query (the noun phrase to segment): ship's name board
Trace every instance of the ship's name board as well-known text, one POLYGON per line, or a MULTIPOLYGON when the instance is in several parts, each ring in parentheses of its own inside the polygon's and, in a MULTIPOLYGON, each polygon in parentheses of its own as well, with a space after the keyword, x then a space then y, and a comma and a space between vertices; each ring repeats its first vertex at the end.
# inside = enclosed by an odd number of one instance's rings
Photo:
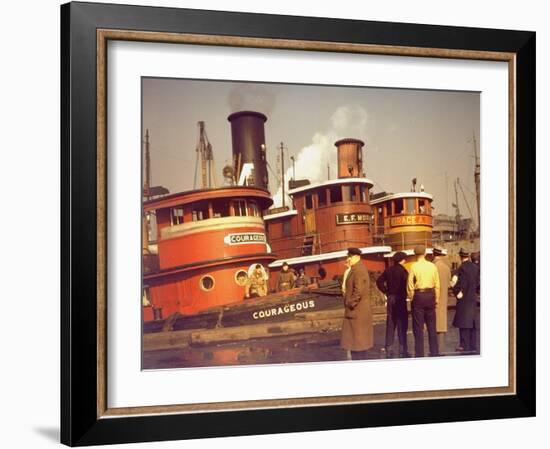
POLYGON ((224 242, 229 245, 250 244, 266 243, 266 235, 262 233, 232 233, 234 234, 229 234, 224 237, 224 242))
POLYGON ((336 225, 359 224, 368 224, 372 222, 372 215, 367 213, 349 213, 345 214, 336 214, 336 225))
POLYGON ((267 216, 279 213, 281 213, 289 211, 289 207, 287 206, 283 206, 285 207, 281 207, 273 208, 269 209, 269 213, 267 216))
POLYGON ((316 308, 315 300, 314 299, 293 303, 275 307, 268 308, 263 310, 253 312, 252 316, 256 320, 266 318, 275 317, 279 315, 290 314, 306 310, 316 308))
POLYGON ((424 215, 403 215, 405 216, 391 217, 390 220, 390 226, 394 227, 395 226, 418 225, 423 225, 432 226, 432 217, 424 215))

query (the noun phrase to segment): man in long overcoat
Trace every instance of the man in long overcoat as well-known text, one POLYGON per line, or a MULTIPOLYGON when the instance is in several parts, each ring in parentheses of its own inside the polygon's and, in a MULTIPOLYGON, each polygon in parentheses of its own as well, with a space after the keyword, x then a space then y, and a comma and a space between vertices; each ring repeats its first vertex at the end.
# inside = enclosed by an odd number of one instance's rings
POLYGON ((351 352, 351 359, 365 359, 367 356, 367 352, 374 344, 372 313, 371 304, 369 295, 370 285, 369 274, 367 269, 361 261, 361 250, 357 248, 349 248, 347 261, 349 268, 345 276, 343 286, 345 311, 342 329, 341 342, 341 347, 346 350, 351 352))
POLYGON ((433 248, 434 262, 438 270, 440 282, 440 295, 439 300, 436 306, 436 328, 438 339, 438 348, 440 352, 445 352, 445 337, 448 330, 447 316, 448 310, 448 291, 451 279, 451 271, 449 266, 444 259, 446 254, 439 248, 433 248))
POLYGON ((457 348, 458 352, 467 351, 477 352, 477 331, 479 331, 479 318, 477 312, 477 296, 480 286, 480 267, 469 260, 469 253, 461 249, 459 253, 462 263, 453 277, 451 283, 455 295, 457 300, 456 311, 452 326, 459 328, 460 336, 460 344, 457 348))

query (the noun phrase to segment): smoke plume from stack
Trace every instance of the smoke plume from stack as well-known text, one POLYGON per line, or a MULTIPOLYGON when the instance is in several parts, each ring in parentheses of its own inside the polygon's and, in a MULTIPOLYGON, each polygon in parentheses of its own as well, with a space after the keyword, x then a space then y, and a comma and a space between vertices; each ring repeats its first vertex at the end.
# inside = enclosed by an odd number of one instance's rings
POLYGON ((264 114, 268 115, 273 111, 275 104, 275 95, 269 89, 264 86, 247 84, 246 86, 237 85, 230 91, 227 101, 232 113, 243 110, 248 110, 261 112, 264 114))
MULTIPOLYGON (((296 179, 309 179, 312 184, 327 181, 327 163, 330 167, 330 179, 337 179, 337 150, 334 144, 337 140, 348 137, 353 137, 364 140, 368 138, 366 130, 368 121, 368 114, 363 107, 356 105, 345 105, 337 108, 330 119, 328 129, 324 132, 318 132, 313 135, 311 144, 301 149, 295 156, 296 179)), ((275 207, 282 205, 282 190, 280 185, 273 197, 275 207)), ((293 174, 291 163, 285 173, 285 181, 287 185, 293 174)), ((362 150, 366 153, 366 147, 362 150)), ((289 204, 290 200, 285 202, 289 204)))

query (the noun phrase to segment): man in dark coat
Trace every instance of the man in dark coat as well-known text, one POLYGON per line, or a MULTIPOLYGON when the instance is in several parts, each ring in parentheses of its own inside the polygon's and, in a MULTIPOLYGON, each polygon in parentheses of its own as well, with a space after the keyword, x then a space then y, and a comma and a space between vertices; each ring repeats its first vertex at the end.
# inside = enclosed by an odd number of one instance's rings
POLYGON ((310 285, 311 281, 309 277, 305 274, 305 268, 301 267, 298 272, 298 276, 296 279, 295 283, 295 287, 306 287, 310 285))
POLYGON ((276 287, 277 292, 287 291, 293 288, 295 283, 296 278, 294 274, 290 269, 287 262, 283 262, 281 271, 278 278, 277 283, 277 289, 276 287))
POLYGON ((453 326, 459 328, 460 336, 460 345, 455 349, 459 352, 477 352, 477 333, 479 330, 479 319, 477 313, 477 296, 480 286, 480 271, 479 266, 470 261, 468 252, 460 248, 459 256, 463 262, 451 280, 451 285, 457 301, 455 316, 453 322, 453 326))
POLYGON ((374 344, 372 313, 369 292, 370 283, 368 270, 361 261, 361 250, 358 248, 350 248, 348 251, 347 261, 349 268, 344 277, 343 287, 345 311, 342 329, 341 343, 341 347, 346 350, 351 352, 351 359, 363 359, 367 358, 367 352, 374 344))
POLYGON ((393 347, 396 327, 397 329, 401 357, 408 357, 407 336, 408 322, 407 301, 407 288, 408 272, 404 266, 406 259, 406 254, 403 252, 396 252, 393 257, 394 264, 386 269, 376 281, 377 287, 387 297, 387 314, 386 327, 385 348, 387 357, 393 357, 393 347))

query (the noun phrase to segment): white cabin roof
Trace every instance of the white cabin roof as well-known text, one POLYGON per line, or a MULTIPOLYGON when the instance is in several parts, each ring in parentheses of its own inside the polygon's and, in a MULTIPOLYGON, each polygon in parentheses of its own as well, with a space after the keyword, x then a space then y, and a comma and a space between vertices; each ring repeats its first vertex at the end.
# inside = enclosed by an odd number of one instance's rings
POLYGON ((268 214, 263 216, 264 221, 290 216, 297 215, 299 211, 295 210, 290 210, 286 211, 272 214, 268 214))
POLYGON ((421 198, 431 200, 433 200, 433 195, 423 192, 405 192, 401 193, 397 193, 388 195, 374 200, 370 199, 370 204, 373 205, 385 202, 391 200, 395 199, 416 198, 421 198))
POLYGON ((325 186, 344 184, 355 183, 364 184, 369 186, 369 188, 374 185, 372 180, 366 178, 358 177, 350 177, 346 178, 339 178, 325 181, 320 183, 314 184, 310 184, 293 189, 288 190, 289 195, 314 189, 325 186))
MULTIPOLYGON (((297 265, 323 261, 334 259, 343 258, 347 256, 347 250, 338 251, 314 255, 283 259, 277 260, 268 265, 270 268, 274 268, 282 266, 283 262, 287 262, 288 265, 297 265)), ((371 247, 366 247, 360 248, 363 255, 370 254, 382 254, 391 252, 391 246, 373 246, 371 247)))

